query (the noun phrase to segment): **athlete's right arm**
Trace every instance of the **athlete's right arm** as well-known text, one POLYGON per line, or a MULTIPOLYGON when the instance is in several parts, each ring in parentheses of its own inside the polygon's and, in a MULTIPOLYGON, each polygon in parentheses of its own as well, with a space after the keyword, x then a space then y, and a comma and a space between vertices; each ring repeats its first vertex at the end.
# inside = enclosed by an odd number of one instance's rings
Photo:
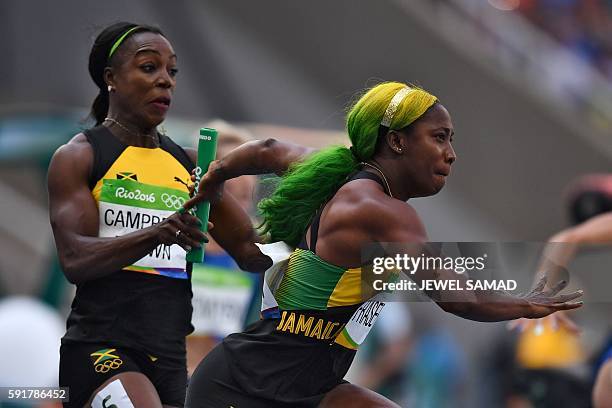
MULTIPOLYGON (((564 286, 564 281, 549 291, 544 290, 544 280, 526 296, 517 297, 503 291, 485 290, 468 290, 466 283, 467 276, 448 269, 425 269, 421 268, 409 276, 421 289, 426 281, 457 281, 464 290, 443 290, 425 291, 443 310, 467 319, 479 321, 497 321, 510 320, 523 317, 528 318, 538 318, 546 316, 557 311, 579 308, 581 303, 573 301, 582 295, 581 291, 565 294, 557 294, 564 286)), ((423 225, 415 210, 407 204, 388 198, 388 202, 375 204, 377 208, 364 211, 362 219, 368 220, 368 230, 371 231, 373 241, 398 243, 403 253, 415 258, 424 253, 433 256, 439 256, 438 253, 429 253, 427 243, 428 239, 423 225)), ((397 254, 387 254, 392 257, 397 254)))
POLYGON ((274 173, 281 176, 289 167, 293 163, 297 161, 301 161, 304 157, 314 152, 315 149, 270 138, 265 140, 257 140, 245 143, 233 150, 221 159, 215 169, 214 176, 223 181, 243 175, 250 174, 261 174, 274 173))
POLYGON ((76 284, 103 277, 134 263, 160 244, 176 244, 195 247, 206 238, 196 225, 197 219, 188 214, 175 214, 156 225, 115 238, 98 238, 99 220, 98 209, 88 185, 89 175, 93 166, 93 152, 84 135, 79 134, 68 143, 57 150, 53 156, 48 170, 48 185, 50 220, 61 266, 68 280, 76 284), (176 231, 180 229, 182 233, 177 238, 176 231))
POLYGON ((245 143, 230 152, 220 160, 213 161, 209 167, 208 172, 201 178, 199 190, 195 196, 184 205, 187 210, 202 201, 214 200, 225 181, 242 175, 273 174, 281 175, 289 168, 292 163, 300 161, 315 151, 315 149, 270 138, 265 140, 257 140, 245 143))

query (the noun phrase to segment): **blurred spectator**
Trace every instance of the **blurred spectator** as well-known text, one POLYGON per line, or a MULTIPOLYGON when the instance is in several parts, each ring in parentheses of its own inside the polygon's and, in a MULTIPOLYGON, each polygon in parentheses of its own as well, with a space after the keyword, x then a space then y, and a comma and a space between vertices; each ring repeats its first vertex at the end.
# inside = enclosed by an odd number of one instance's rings
POLYGON ((402 406, 426 408, 464 407, 463 394, 467 369, 463 351, 452 334, 445 329, 444 325, 431 316, 431 312, 427 312, 428 323, 420 324, 419 330, 413 330, 412 319, 409 309, 409 304, 404 301, 396 300, 387 303, 365 344, 363 352, 367 355, 365 364, 361 368, 361 376, 356 382, 381 394, 402 406))
POLYGON ((364 344, 364 352, 367 356, 365 364, 360 371, 360 377, 356 380, 358 384, 373 390, 398 403, 406 398, 406 391, 405 386, 408 373, 409 356, 412 349, 414 340, 412 331, 411 316, 408 309, 408 305, 399 301, 391 301, 386 304, 384 311, 379 317, 370 335, 364 344))
POLYGON ((552 320, 543 320, 541 325, 532 330, 525 330, 519 336, 516 348, 516 360, 521 367, 528 369, 566 368, 576 364, 582 364, 585 360, 585 356, 579 340, 572 331, 564 326, 558 327, 552 327, 552 320))
POLYGON ((590 406, 590 382, 584 376, 585 361, 583 349, 578 339, 567 329, 554 330, 549 325, 537 331, 529 329, 521 333, 504 333, 495 341, 489 353, 492 357, 484 372, 484 376, 481 380, 487 391, 487 406, 503 406, 507 408, 554 408, 561 407, 586 408, 590 406))
POLYGON ((36 299, 27 297, 6 297, 0 303, 0 387, 50 387, 58 385, 59 353, 60 339, 65 331, 64 322, 55 310, 36 299))
MULTIPOLYGON (((522 328, 522 333, 517 346, 517 361, 520 367, 524 369, 522 376, 531 379, 517 390, 526 395, 535 406, 557 407, 561 401, 569 406, 590 406, 592 384, 589 379, 572 376, 571 372, 577 372, 576 367, 586 367, 579 339, 575 335, 575 325, 563 312, 535 322, 535 329, 533 322, 521 319, 512 324, 522 328), (534 391, 534 383, 545 391, 534 391)), ((609 245, 612 225, 612 175, 594 174, 581 177, 570 186, 567 203, 573 226, 554 235, 543 252, 541 271, 545 271, 549 278, 559 271, 563 271, 567 267, 579 250, 584 250, 585 246, 598 244, 609 245)), ((595 357, 595 373, 600 372, 593 396, 596 407, 609 407, 612 400, 610 374, 605 370, 611 370, 612 340, 610 336, 603 348, 595 357)))
POLYGON ((525 330, 519 335, 515 353, 516 369, 513 381, 513 397, 510 401, 516 401, 522 398, 536 407, 557 407, 561 406, 582 407, 590 407, 590 384, 587 378, 578 374, 584 372, 586 360, 582 345, 573 332, 563 326, 556 328, 552 326, 552 321, 548 320, 532 330, 525 330))
POLYGON ((453 335, 442 327, 432 327, 433 328, 420 336, 411 355, 408 382, 405 386, 408 390, 408 401, 405 406, 428 408, 446 408, 462 406, 463 393, 466 383, 465 379, 467 372, 464 351, 458 344, 453 335))
POLYGON ((612 78, 612 3, 601 0, 521 0, 518 11, 533 23, 547 32, 562 45, 568 48, 581 58, 590 63, 610 79, 612 78))
POLYGON ((542 369, 538 370, 516 370, 513 394, 507 401, 507 408, 555 408, 559 407, 586 408, 590 408, 590 388, 588 384, 568 372, 554 369, 542 369))
POLYGON ((549 96, 564 105, 583 110, 595 124, 606 129, 610 110, 609 89, 612 78, 612 2, 601 0, 441 0, 471 20, 472 25, 481 35, 484 47, 496 54, 498 61, 507 67, 510 74, 523 69, 549 96), (523 16, 525 21, 520 21, 514 17, 523 16))

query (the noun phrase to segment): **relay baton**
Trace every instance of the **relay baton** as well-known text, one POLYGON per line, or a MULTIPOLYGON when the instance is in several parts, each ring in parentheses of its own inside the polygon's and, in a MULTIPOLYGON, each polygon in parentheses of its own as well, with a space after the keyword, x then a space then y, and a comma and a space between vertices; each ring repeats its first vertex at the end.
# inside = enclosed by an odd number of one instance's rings
MULTIPOLYGON (((208 170, 210 163, 215 159, 217 144, 217 130, 209 128, 201 128, 198 145, 197 167, 195 169, 195 192, 197 193, 201 178, 208 170)), ((210 208, 210 201, 204 201, 197 204, 194 208, 196 217, 200 220, 201 224, 200 228, 203 233, 206 233, 208 229, 208 223, 210 208)), ((204 243, 200 249, 195 248, 188 252, 186 256, 186 261, 194 263, 202 263, 204 254, 204 243)))

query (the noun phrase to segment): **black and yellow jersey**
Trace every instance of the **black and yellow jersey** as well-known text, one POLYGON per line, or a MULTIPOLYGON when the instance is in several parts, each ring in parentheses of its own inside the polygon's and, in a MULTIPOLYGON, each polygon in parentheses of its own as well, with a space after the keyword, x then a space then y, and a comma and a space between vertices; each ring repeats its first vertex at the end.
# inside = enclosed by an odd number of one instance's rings
MULTIPOLYGON (((316 406, 324 394, 341 383, 352 362, 358 347, 365 339, 385 304, 382 297, 363 293, 362 278, 362 268, 344 268, 325 261, 316 254, 316 242, 320 217, 320 211, 312 223, 310 244, 306 245, 305 239, 290 255, 285 267, 267 271, 265 275, 262 302, 262 319, 249 327, 245 332, 231 335, 224 340, 223 345, 232 376, 246 394, 253 395, 293 406, 316 406)), ((382 181, 372 173, 360 171, 346 181, 366 178, 379 182, 384 187, 382 181)))
MULTIPOLYGON (((184 250, 178 245, 160 245, 138 261, 104 277, 77 285, 77 291, 67 323, 68 329, 62 342, 107 342, 114 345, 141 349, 153 356, 163 356, 184 361, 184 338, 191 330, 191 286, 190 279, 191 265, 186 263, 184 250)), ((160 148, 145 148, 125 145, 104 126, 99 126, 83 132, 94 151, 94 159, 89 185, 99 210, 99 237, 116 237, 157 224, 180 208, 188 198, 187 183, 194 165, 185 152, 165 135, 160 135, 160 148)))

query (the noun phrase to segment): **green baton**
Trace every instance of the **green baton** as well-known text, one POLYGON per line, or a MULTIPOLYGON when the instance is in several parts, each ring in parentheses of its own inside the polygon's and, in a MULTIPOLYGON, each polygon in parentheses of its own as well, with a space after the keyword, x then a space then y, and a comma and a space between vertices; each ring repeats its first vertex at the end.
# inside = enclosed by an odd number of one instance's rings
MULTIPOLYGON (((201 128, 198 146, 197 166, 195 169, 195 190, 197 193, 201 178, 208 170, 210 163, 215 159, 217 144, 217 130, 209 128, 201 128)), ((210 204, 207 200, 198 204, 194 208, 196 217, 200 220, 201 224, 200 228, 202 232, 206 233, 208 229, 208 224, 210 204)), ((204 254, 204 243, 201 249, 193 249, 186 254, 186 261, 194 263, 202 263, 204 254)))

